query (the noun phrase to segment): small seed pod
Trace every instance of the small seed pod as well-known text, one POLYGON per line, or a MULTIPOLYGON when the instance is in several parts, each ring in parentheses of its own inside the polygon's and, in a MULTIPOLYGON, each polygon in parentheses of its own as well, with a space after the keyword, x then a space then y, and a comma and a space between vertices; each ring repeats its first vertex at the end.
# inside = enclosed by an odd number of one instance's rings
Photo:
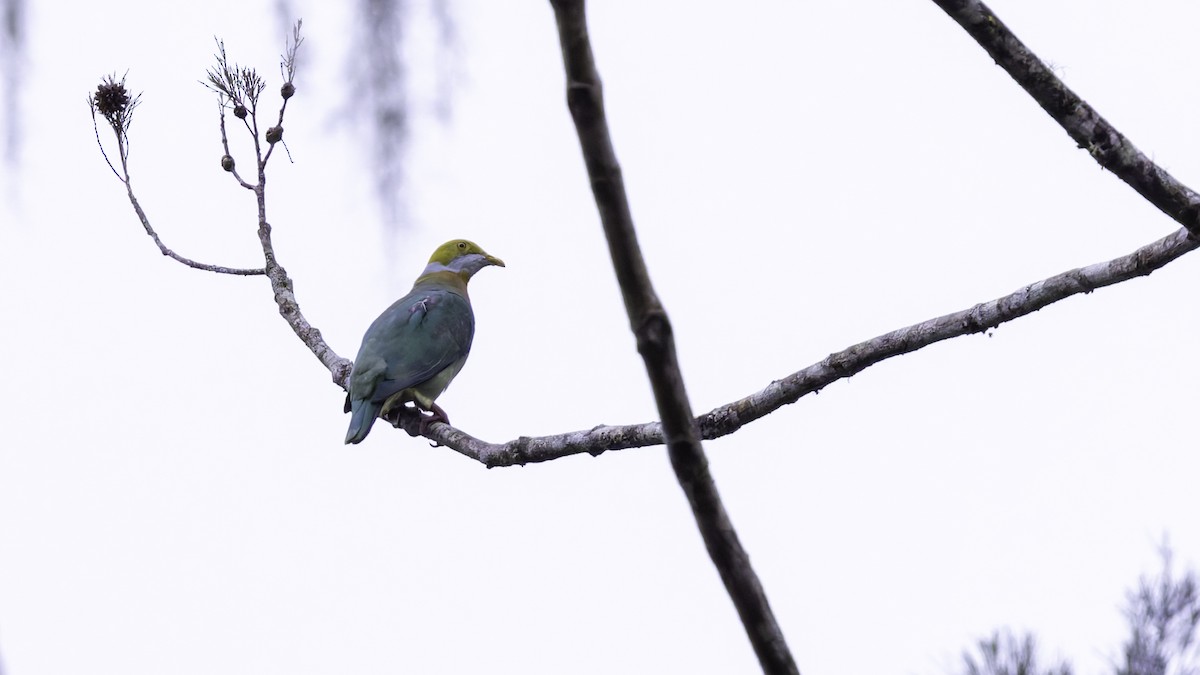
POLYGON ((114 82, 110 80, 106 80, 99 85, 96 93, 93 97, 93 101, 96 108, 102 115, 107 117, 119 114, 125 111, 131 100, 123 82, 114 82))
POLYGON ((235 167, 235 162, 233 158, 229 155, 224 155, 221 159, 221 167, 227 172, 232 172, 235 167))
POLYGON ((281 95, 284 100, 290 99, 294 94, 296 89, 292 82, 287 82, 281 86, 281 95))
POLYGON ((275 144, 281 140, 283 132, 282 126, 273 126, 266 131, 265 137, 267 142, 271 144, 275 144))
POLYGON ((234 106, 233 111, 234 116, 240 119, 246 119, 248 112, 246 107, 240 104, 234 106))

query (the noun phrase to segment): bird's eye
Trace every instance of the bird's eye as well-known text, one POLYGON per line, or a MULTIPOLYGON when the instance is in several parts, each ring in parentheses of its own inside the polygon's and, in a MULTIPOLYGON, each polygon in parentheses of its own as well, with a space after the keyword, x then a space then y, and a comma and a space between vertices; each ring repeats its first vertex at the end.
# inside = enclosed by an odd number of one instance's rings
POLYGON ((467 246, 465 242, 459 242, 458 244, 458 248, 464 250, 468 247, 467 246))

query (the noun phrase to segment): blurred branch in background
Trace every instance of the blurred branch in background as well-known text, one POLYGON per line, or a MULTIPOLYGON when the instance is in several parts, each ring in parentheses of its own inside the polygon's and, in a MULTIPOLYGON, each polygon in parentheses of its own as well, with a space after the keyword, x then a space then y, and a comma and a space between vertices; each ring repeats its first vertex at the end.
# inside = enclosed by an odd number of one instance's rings
POLYGON ((963 675, 1072 675, 1072 670, 1069 664, 1065 662, 1049 667, 1042 667, 1038 662, 1037 644, 1033 635, 1027 633, 1019 638, 1010 631, 997 631, 989 638, 979 640, 976 647, 978 656, 966 651, 963 655, 964 665, 963 675))
POLYGON ((349 98, 345 103, 343 118, 350 121, 366 152, 385 231, 390 241, 384 250, 391 250, 397 233, 405 227, 406 211, 403 197, 406 177, 405 158, 419 103, 431 97, 434 119, 444 122, 451 118, 454 84, 457 79, 457 32, 450 0, 359 0, 357 7, 357 37, 348 59, 349 98), (419 19, 433 23, 434 42, 432 55, 415 50, 412 27, 419 19), (434 62, 417 72, 433 72, 432 91, 425 91, 423 80, 411 76, 406 63, 428 56, 434 62))
POLYGON ((5 163, 15 164, 19 161, 21 149, 21 119, 19 102, 25 64, 26 7, 25 0, 0 0, 0 81, 0 105, 3 112, 3 154, 5 163))
POLYGON ((437 118, 444 123, 449 123, 453 114, 453 106, 454 86, 459 79, 458 52, 458 33, 451 0, 430 0, 432 17, 435 24, 437 37, 435 70, 437 75, 434 96, 434 111, 437 118))
MULTIPOLYGON (((1179 577, 1172 572, 1172 551, 1165 542, 1160 548, 1162 570, 1159 576, 1149 579, 1143 576, 1136 589, 1128 593, 1125 614, 1130 630, 1130 637, 1122 647, 1121 661, 1113 664, 1113 675, 1195 675, 1200 672, 1200 656, 1197 652, 1196 632, 1200 619, 1200 602, 1195 571, 1188 569, 1179 577)), ((1071 675, 1073 671, 1068 661, 1048 667, 1040 666, 1036 641, 1030 632, 1019 638, 1008 630, 997 630, 991 637, 980 640, 976 646, 977 653, 963 652, 964 668, 961 675, 1071 675)))
POLYGON ((1131 635, 1122 650, 1122 661, 1116 668, 1116 675, 1195 675, 1200 672, 1200 654, 1197 649, 1196 636, 1197 627, 1200 622, 1200 597, 1197 592, 1197 580, 1195 572, 1189 569, 1180 576, 1174 576, 1172 568, 1172 551, 1166 542, 1159 548, 1163 566, 1160 575, 1150 579, 1142 577, 1136 590, 1128 593, 1125 614, 1130 626, 1131 635))
POLYGON ((273 13, 277 28, 282 34, 286 35, 292 32, 295 22, 295 17, 300 16, 291 0, 274 0, 273 5, 273 13))
POLYGON ((359 0, 358 25, 359 39, 353 42, 361 47, 350 51, 351 100, 347 102, 348 113, 366 123, 362 139, 366 148, 385 227, 396 228, 401 218, 400 194, 404 171, 403 155, 410 133, 409 98, 409 78, 402 59, 407 14, 411 8, 408 0, 359 0))

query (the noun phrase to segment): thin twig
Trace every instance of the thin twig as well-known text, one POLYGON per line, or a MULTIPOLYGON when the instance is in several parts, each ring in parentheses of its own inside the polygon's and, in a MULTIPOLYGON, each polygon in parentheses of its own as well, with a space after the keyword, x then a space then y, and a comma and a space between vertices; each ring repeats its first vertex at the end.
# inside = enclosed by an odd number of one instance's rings
MULTIPOLYGON (((96 116, 97 110, 90 95, 88 100, 91 111, 93 121, 94 133, 97 142, 103 157, 113 173, 118 179, 124 181, 121 175, 112 163, 109 157, 99 134, 98 125, 98 121, 96 116)), ((119 138, 117 143, 120 145, 119 138)))
POLYGON ((985 4, 976 0, 933 0, 936 4, 964 28, 1013 79, 1084 149, 1103 167, 1119 177, 1152 204, 1196 236, 1200 236, 1200 196, 1147 157, 1093 108, 1068 87, 996 17, 985 4))
POLYGON ((226 107, 223 101, 219 101, 218 109, 219 115, 219 126, 221 141, 224 152, 224 157, 229 159, 229 163, 226 171, 232 175, 241 187, 253 191, 256 185, 251 184, 243 179, 237 169, 233 158, 228 139, 226 124, 225 109, 226 107))
POLYGON ((207 81, 200 82, 214 92, 224 101, 230 101, 236 106, 242 106, 252 113, 256 111, 258 100, 265 88, 265 83, 253 68, 230 64, 223 41, 216 39, 218 50, 215 55, 217 66, 206 71, 207 81))
POLYGON ((201 263, 179 255, 165 245, 157 234, 135 196, 129 178, 127 171, 123 180, 127 188, 127 196, 145 230, 157 246, 163 255, 194 269, 216 273, 243 276, 252 276, 265 275, 267 271, 263 268, 232 268, 216 265, 201 263))
POLYGON ((567 101, 574 122, 630 323, 652 387, 675 475, 687 498, 710 555, 735 606, 765 673, 799 673, 762 587, 724 507, 709 468, 681 374, 669 319, 653 288, 639 246, 604 111, 601 86, 588 36, 583 0, 551 0, 557 22, 567 80, 567 101))
POLYGON ((233 268, 198 262, 178 254, 165 245, 153 227, 133 192, 129 169, 129 146, 128 133, 132 120, 132 115, 140 100, 140 96, 130 97, 125 87, 125 77, 118 81, 113 75, 103 80, 95 95, 89 97, 89 101, 96 139, 107 164, 120 181, 126 186, 128 199, 145 230, 163 255, 194 269, 216 273, 244 276, 265 275, 266 269, 233 268), (120 172, 112 163, 99 136, 97 114, 103 117, 115 136, 120 167, 120 172))
POLYGON ((123 175, 122 182, 126 185, 128 198, 145 230, 160 250, 162 254, 187 266, 198 270, 224 274, 243 276, 257 276, 266 274, 265 268, 234 268, 197 262, 178 254, 164 244, 152 226, 148 218, 134 194, 128 168, 128 158, 127 145, 123 144, 119 134, 118 141, 120 152, 120 162, 123 175))
POLYGON ((298 20, 294 27, 292 35, 286 44, 284 54, 281 58, 281 73, 284 77, 284 83, 281 87, 281 94, 282 102, 279 111, 276 126, 268 131, 268 139, 270 146, 262 161, 263 166, 268 162, 276 144, 281 143, 287 149, 286 143, 282 141, 283 127, 283 121, 288 102, 295 93, 294 81, 296 70, 296 57, 298 48, 303 42, 303 38, 300 33, 302 25, 302 20, 298 20), (272 142, 271 137, 277 137, 272 142))
MULTIPOLYGON (((877 363, 952 338, 984 332, 1065 299, 1142 276, 1146 276, 1200 246, 1183 228, 1120 258, 1070 270, 1026 286, 1000 298, 890 332, 852 346, 785 377, 744 398, 718 407, 696 419, 705 441, 723 437, 841 379, 848 378, 877 363)), ((490 443, 475 438, 458 429, 439 423, 429 425, 427 437, 491 468, 542 462, 585 453, 597 456, 607 451, 660 445, 664 443, 662 428, 658 421, 618 426, 603 425, 590 429, 543 437, 523 437, 504 443, 490 443)), ((401 419, 401 425, 415 436, 416 420, 401 419)))

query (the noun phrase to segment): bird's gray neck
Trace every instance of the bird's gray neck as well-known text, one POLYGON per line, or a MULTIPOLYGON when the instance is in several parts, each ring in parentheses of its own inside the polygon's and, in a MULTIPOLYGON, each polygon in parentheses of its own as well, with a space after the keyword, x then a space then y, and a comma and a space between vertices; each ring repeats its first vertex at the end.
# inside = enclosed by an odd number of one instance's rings
POLYGON ((448 264, 443 264, 439 262, 430 262, 422 273, 422 277, 439 272, 451 272, 455 274, 465 275, 468 279, 489 263, 483 255, 472 253, 455 258, 448 264))

